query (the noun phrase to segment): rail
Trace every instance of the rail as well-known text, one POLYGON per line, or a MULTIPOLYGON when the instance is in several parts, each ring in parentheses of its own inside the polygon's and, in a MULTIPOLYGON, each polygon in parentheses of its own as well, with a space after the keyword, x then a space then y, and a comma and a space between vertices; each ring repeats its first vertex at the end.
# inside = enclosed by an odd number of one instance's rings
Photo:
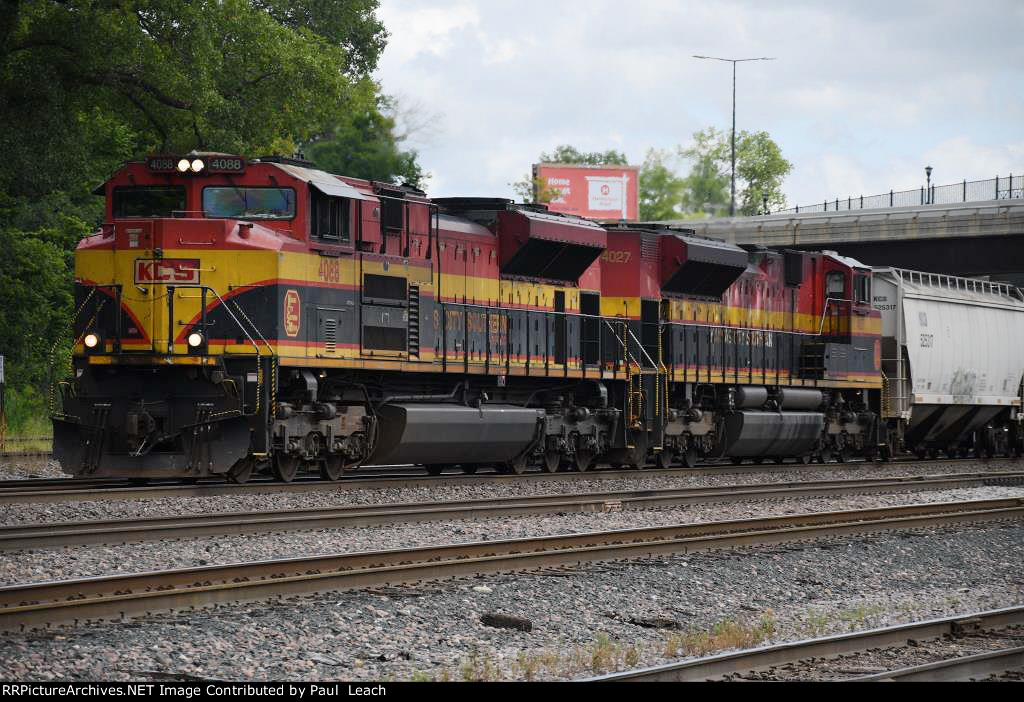
POLYGON ((849 494, 885 494, 1024 483, 1024 472, 1004 473, 996 472, 884 478, 861 478, 802 482, 744 484, 634 491, 588 492, 582 494, 518 496, 459 501, 437 501, 245 512, 225 512, 176 516, 48 523, 34 523, 0 526, 0 550, 47 548, 77 544, 102 544, 199 537, 214 535, 331 529, 373 525, 507 517, 513 516, 660 509, 689 504, 745 502, 762 500, 801 499, 849 494))
POLYGON ((803 640, 720 654, 687 661, 609 674, 585 679, 592 682, 638 681, 672 682, 720 680, 727 675, 780 666, 814 658, 818 659, 855 653, 871 649, 906 645, 909 640, 919 641, 944 637, 952 637, 983 629, 995 629, 1024 623, 1024 607, 1019 606, 1001 609, 961 614, 948 617, 857 632, 803 640))
POLYGON ((121 621, 155 612, 380 585, 393 585, 468 576, 726 549, 903 530, 1021 520, 1024 516, 1024 499, 1004 499, 812 513, 749 519, 443 545, 385 551, 346 553, 14 585, 0 588, 0 631, 15 632, 102 619, 121 621))

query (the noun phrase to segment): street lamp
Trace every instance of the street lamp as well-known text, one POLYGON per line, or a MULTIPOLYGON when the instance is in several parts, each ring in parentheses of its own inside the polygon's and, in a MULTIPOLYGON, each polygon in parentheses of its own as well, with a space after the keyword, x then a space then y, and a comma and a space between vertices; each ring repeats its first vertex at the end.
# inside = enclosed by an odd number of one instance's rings
POLYGON ((928 204, 932 204, 932 194, 930 186, 930 177, 933 169, 930 165, 925 167, 926 176, 927 184, 926 186, 928 195, 928 204))
POLYGON ((735 216, 735 148, 736 126, 735 122, 736 108, 736 64, 740 62, 775 60, 775 57, 762 57, 739 59, 731 59, 709 56, 693 55, 693 58, 709 60, 715 60, 732 63, 733 67, 733 92, 732 115, 731 154, 731 186, 730 209, 730 216, 735 216))

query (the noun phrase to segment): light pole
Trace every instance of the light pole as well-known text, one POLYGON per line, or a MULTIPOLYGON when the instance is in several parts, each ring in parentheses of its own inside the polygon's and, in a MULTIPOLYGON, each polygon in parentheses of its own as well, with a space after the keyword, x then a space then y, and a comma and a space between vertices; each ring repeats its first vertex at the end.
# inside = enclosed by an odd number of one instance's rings
POLYGON ((736 125, 735 121, 736 117, 736 64, 740 62, 775 60, 775 57, 762 57, 738 59, 730 59, 717 57, 697 55, 693 55, 693 58, 709 60, 715 60, 732 63, 733 70, 732 113, 731 154, 731 184, 730 207, 730 216, 735 216, 735 165, 736 157, 735 153, 736 125))
POLYGON ((933 169, 930 165, 925 167, 927 185, 926 186, 926 190, 928 197, 927 204, 932 204, 932 195, 930 187, 930 177, 933 169))

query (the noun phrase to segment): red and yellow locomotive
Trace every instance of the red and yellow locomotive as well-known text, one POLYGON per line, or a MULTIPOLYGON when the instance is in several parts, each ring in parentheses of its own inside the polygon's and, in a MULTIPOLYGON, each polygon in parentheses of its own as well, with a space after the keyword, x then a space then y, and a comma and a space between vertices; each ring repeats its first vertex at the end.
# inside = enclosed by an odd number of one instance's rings
POLYGON ((587 470, 598 462, 615 465, 690 464, 703 457, 804 458, 875 451, 879 444, 879 315, 870 305, 871 270, 834 254, 751 250, 654 225, 605 225, 495 198, 429 199, 417 189, 330 175, 303 162, 280 158, 245 159, 221 154, 189 154, 126 164, 98 190, 107 200, 106 224, 77 248, 73 375, 59 385, 61 401, 55 424, 55 453, 65 471, 76 475, 248 479, 254 472, 271 471, 284 481, 309 471, 330 479, 361 464, 420 463, 433 473, 454 464, 470 472, 484 465, 518 473, 531 466, 587 470))

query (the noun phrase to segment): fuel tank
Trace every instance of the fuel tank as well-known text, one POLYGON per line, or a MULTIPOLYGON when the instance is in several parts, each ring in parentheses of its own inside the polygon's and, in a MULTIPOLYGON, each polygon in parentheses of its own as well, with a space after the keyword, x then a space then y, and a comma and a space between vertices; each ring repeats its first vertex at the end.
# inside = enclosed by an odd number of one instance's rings
POLYGON ((766 412, 736 411, 725 417, 726 443, 725 456, 736 457, 800 456, 810 452, 821 435, 824 426, 825 414, 813 412, 766 412))
POLYGON ((780 388, 777 396, 779 403, 784 410, 817 410, 824 404, 824 397, 822 391, 809 389, 785 388, 780 388))
POLYGON ((426 404, 411 403, 407 404, 386 404, 377 410, 380 428, 375 450, 367 463, 375 465, 412 464, 455 464, 500 463, 511 460, 527 448, 536 438, 539 422, 543 421, 544 410, 508 405, 487 405, 477 408, 442 403, 426 404))

